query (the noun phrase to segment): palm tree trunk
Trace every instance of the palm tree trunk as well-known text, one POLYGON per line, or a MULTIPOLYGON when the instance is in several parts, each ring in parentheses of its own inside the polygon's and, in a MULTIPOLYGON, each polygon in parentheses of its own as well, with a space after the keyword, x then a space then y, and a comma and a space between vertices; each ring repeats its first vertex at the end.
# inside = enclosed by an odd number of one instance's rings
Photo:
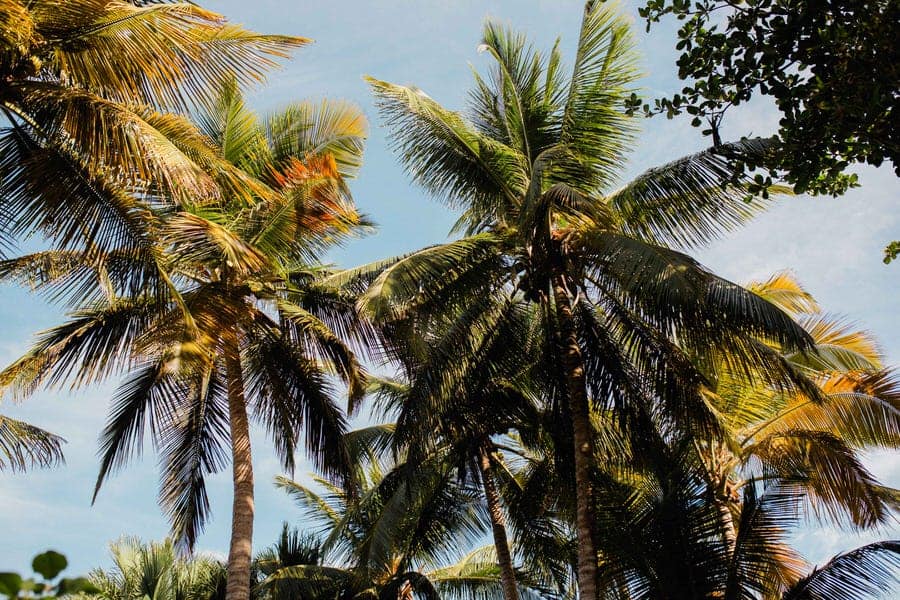
POLYGON ((729 557, 733 555, 736 545, 736 531, 733 516, 727 500, 717 498, 713 500, 714 505, 720 516, 720 522, 722 529, 723 540, 726 545, 729 557))
POLYGON ((232 446, 233 474, 233 483, 234 491, 231 540, 227 566, 226 600, 249 600, 250 592, 250 576, 254 511, 254 490, 253 471, 249 427, 240 358, 236 340, 226 350, 226 364, 229 412, 232 446))
POLYGON ((505 523, 505 518, 501 507, 499 494, 492 476, 492 467, 490 455, 483 445, 479 452, 479 463, 484 491, 492 526, 493 538, 501 574, 501 578, 504 600, 518 600, 518 593, 515 573, 512 561, 505 523))
POLYGON ((592 428, 585 379, 583 358, 577 338, 571 301, 564 275, 558 274, 553 276, 553 289, 562 348, 562 367, 567 386, 574 439, 574 461, 576 492, 576 533, 578 542, 577 571, 579 593, 581 600, 596 600, 598 591, 597 584, 597 552, 594 534, 595 520, 593 484, 591 474, 594 458, 592 428))

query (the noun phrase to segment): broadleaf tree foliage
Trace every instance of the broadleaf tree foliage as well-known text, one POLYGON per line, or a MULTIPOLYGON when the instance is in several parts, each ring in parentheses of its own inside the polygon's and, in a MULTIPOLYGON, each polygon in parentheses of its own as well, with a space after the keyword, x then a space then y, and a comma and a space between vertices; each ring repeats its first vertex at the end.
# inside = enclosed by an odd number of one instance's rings
MULTIPOLYGON (((686 84, 680 92, 642 105, 647 113, 664 113, 670 118, 683 112, 691 116, 693 125, 701 128, 718 143, 718 133, 727 111, 760 95, 772 99, 780 114, 777 132, 765 132, 773 135, 773 151, 750 164, 767 168, 771 177, 759 176, 759 188, 765 188, 775 175, 792 184, 795 192, 838 195, 857 185, 857 176, 852 170, 853 164, 864 163, 878 166, 887 160, 900 176, 900 119, 897 114, 900 83, 900 53, 895 42, 900 6, 895 0, 829 0, 799 3, 788 0, 647 0, 639 10, 650 31, 653 24, 673 17, 680 22, 676 47, 678 75, 686 84)), ((897 258, 896 241, 885 249, 885 263, 897 258)), ((635 96, 633 108, 642 104, 635 96)))

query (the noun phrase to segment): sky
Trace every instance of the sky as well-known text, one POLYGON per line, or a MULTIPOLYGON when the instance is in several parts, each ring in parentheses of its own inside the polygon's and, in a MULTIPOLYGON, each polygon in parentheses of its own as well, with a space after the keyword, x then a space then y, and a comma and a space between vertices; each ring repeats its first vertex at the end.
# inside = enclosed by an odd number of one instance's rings
MULTIPOLYGON (((448 108, 462 109, 471 80, 470 67, 485 68, 488 58, 477 53, 482 20, 491 16, 526 32, 539 48, 548 49, 559 35, 570 63, 583 6, 578 0, 396 0, 324 2, 201 0, 200 4, 259 32, 299 35, 316 40, 249 95, 250 103, 263 113, 302 98, 345 98, 358 104, 370 119, 371 129, 362 172, 351 188, 358 205, 380 225, 376 234, 350 243, 330 257, 336 264, 348 267, 444 240, 454 218, 449 211, 409 183, 391 150, 363 78, 364 74, 401 84, 415 84, 448 108)), ((790 269, 828 312, 842 316, 877 335, 890 364, 900 364, 900 321, 897 317, 900 288, 900 264, 882 265, 882 247, 900 236, 897 196, 900 185, 889 167, 859 169, 861 187, 838 199, 790 197, 746 227, 694 255, 716 273, 737 282, 764 279, 778 270, 790 269)), ((97 472, 97 440, 116 381, 90 389, 40 392, 17 406, 5 400, 0 408, 6 416, 23 419, 66 437, 66 466, 23 474, 0 473, 0 570, 27 570, 32 555, 51 547, 68 555, 72 574, 109 564, 107 543, 125 534, 161 540, 168 527, 158 507, 155 457, 149 444, 144 457, 108 481, 93 507, 91 497, 97 472)), ((24 290, 0 286, 0 363, 7 364, 26 351, 33 333, 58 323, 63 313, 24 290)), ((300 511, 271 482, 282 470, 265 438, 255 431, 256 506, 255 549, 272 544, 284 520, 302 526, 300 511)), ((659 117, 643 122, 643 133, 630 156, 626 177, 708 146, 708 142, 684 120, 659 117)), ((674 29, 656 25, 648 36, 631 3, 622 9, 634 16, 646 75, 640 84, 649 98, 677 91, 681 87, 675 76, 674 29)), ((857 535, 811 524, 798 531, 797 542, 811 562, 822 562, 838 551, 900 533, 897 528, 857 535)), ((220 554, 227 550, 231 500, 230 469, 209 479, 213 516, 197 549, 220 554)), ((751 103, 726 119, 723 139, 772 133, 777 124, 777 113, 766 100, 751 103)), ((900 488, 900 465, 895 454, 879 453, 867 456, 867 464, 884 483, 900 488)), ((308 477, 308 464, 301 463, 294 476, 308 477)))

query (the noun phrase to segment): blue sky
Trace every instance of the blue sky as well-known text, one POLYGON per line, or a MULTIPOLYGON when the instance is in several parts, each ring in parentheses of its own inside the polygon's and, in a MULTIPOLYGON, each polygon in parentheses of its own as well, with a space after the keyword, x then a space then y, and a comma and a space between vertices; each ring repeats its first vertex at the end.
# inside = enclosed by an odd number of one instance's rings
MULTIPOLYGON (((582 4, 578 1, 542 0, 480 1, 470 0, 395 0, 291 3, 278 0, 199 2, 257 31, 307 36, 315 40, 251 96, 251 103, 263 112, 295 99, 329 97, 350 99, 362 107, 372 122, 365 167, 353 188, 358 205, 381 225, 377 233, 333 253, 333 261, 347 266, 406 251, 445 239, 453 215, 410 185, 390 151, 362 77, 366 74, 402 84, 415 84, 449 108, 461 108, 471 80, 470 65, 482 68, 488 59, 476 52, 482 20, 489 15, 527 32, 539 47, 548 48, 559 34, 570 57, 577 34, 582 4)), ((737 282, 763 278, 780 269, 791 268, 827 311, 840 314, 877 334, 891 364, 900 364, 900 321, 897 317, 900 264, 887 267, 881 263, 881 250, 888 240, 900 239, 900 220, 896 208, 899 183, 889 168, 859 170, 863 186, 840 199, 799 197, 785 200, 746 228, 694 255, 716 272, 737 282)), ((68 554, 73 573, 108 563, 106 543, 124 534, 159 540, 168 528, 156 504, 157 484, 154 454, 149 446, 144 458, 109 481, 94 507, 89 504, 97 469, 97 436, 105 420, 113 383, 79 392, 59 391, 40 393, 21 405, 2 404, 3 414, 28 420, 66 437, 66 466, 27 474, 0 473, 0 570, 26 569, 33 554, 51 547, 68 554)), ((26 349, 32 333, 57 323, 61 313, 23 290, 0 287, 0 362, 7 364, 26 349)), ((628 176, 707 146, 707 141, 684 121, 648 120, 630 158, 628 176)), ((283 519, 299 524, 299 511, 270 484, 280 469, 263 436, 254 437, 257 492, 256 548, 272 543, 283 519)), ((647 75, 642 84, 648 96, 679 90, 674 65, 674 36, 671 27, 656 27, 648 37, 636 22, 647 75)), ((231 487, 227 472, 210 479, 213 519, 198 545, 201 550, 222 552, 227 548, 231 487)), ((873 537, 888 537, 889 530, 859 537, 810 525, 798 533, 798 540, 810 560, 819 561, 873 537)), ((725 137, 770 133, 777 123, 777 114, 766 101, 752 103, 726 120, 725 137)), ((868 465, 888 484, 900 487, 900 466, 894 454, 870 455, 868 465)), ((296 474, 300 478, 309 470, 302 463, 296 474)), ((633 5, 625 4, 625 11, 637 15, 633 5)))

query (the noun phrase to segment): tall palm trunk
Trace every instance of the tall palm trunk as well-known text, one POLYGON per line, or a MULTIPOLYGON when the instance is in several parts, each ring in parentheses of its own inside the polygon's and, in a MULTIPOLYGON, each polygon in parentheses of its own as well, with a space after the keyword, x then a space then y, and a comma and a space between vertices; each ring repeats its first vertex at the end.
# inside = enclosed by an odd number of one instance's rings
POLYGON ((553 276, 552 282, 562 349, 562 368, 567 388, 574 440, 574 463, 576 490, 576 533, 578 542, 577 563, 577 575, 579 592, 581 600, 595 600, 597 596, 597 552, 594 534, 595 518, 593 484, 591 474, 594 459, 592 430, 582 354, 578 342, 572 306, 565 277, 561 272, 553 276))
POLYGON ((251 447, 242 372, 239 351, 235 340, 228 344, 225 354, 232 449, 234 495, 233 500, 232 529, 227 568, 226 600, 249 600, 250 592, 250 575, 254 510, 254 489, 251 447))
POLYGON ((736 530, 731 509, 727 500, 720 498, 714 498, 713 503, 720 516, 720 522, 722 529, 723 540, 728 551, 729 556, 733 555, 736 545, 736 530))
POLYGON ((499 494, 492 476, 492 465, 489 452, 486 446, 482 446, 479 451, 479 464, 484 491, 492 526, 493 539, 497 555, 498 564, 500 568, 504 600, 518 600, 517 584, 508 541, 504 515, 501 507, 499 494))

